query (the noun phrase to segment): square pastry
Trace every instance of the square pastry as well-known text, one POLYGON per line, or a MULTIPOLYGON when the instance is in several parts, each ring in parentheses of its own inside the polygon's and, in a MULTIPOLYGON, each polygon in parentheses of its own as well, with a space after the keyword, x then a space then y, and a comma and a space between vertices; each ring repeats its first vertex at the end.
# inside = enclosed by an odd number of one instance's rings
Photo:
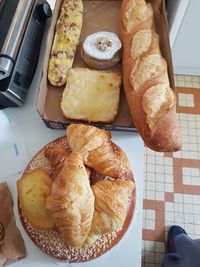
POLYGON ((99 122, 108 123, 112 122, 118 113, 120 96, 121 77, 120 73, 105 71, 92 70, 85 68, 72 68, 69 72, 67 80, 66 86, 63 92, 61 104, 61 108, 64 116, 69 119, 73 119, 78 120, 92 122, 99 122))

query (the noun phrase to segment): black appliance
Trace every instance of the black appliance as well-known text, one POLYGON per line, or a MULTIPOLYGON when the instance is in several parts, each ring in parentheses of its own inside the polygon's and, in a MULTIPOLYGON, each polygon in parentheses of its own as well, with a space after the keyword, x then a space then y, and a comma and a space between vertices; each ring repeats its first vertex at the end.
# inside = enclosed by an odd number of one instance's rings
POLYGON ((41 45, 44 33, 46 20, 52 16, 52 12, 48 3, 44 0, 0 0, 0 108, 19 106, 23 105, 28 90, 31 84, 34 75, 38 60, 41 45))

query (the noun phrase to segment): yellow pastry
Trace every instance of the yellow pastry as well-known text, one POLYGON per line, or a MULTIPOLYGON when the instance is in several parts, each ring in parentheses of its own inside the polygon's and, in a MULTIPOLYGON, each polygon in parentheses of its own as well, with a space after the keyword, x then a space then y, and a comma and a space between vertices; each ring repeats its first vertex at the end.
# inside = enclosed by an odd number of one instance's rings
POLYGON ((17 188, 19 199, 20 206, 25 216, 31 224, 40 229, 46 229, 46 230, 50 229, 54 226, 54 222, 52 217, 49 211, 45 207, 46 198, 50 195, 51 192, 52 180, 48 174, 44 170, 40 169, 36 169, 26 174, 20 179, 17 182, 17 188))

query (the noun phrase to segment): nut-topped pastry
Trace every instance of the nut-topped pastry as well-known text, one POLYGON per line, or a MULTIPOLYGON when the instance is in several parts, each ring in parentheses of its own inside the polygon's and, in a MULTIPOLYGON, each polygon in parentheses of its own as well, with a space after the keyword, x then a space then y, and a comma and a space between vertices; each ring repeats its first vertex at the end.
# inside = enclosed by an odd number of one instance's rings
POLYGON ((90 35, 84 40, 82 50, 82 56, 87 66, 94 69, 107 69, 111 68, 117 64, 121 59, 121 49, 122 45, 120 40, 116 34, 115 33, 102 31, 103 32, 98 32, 90 35))

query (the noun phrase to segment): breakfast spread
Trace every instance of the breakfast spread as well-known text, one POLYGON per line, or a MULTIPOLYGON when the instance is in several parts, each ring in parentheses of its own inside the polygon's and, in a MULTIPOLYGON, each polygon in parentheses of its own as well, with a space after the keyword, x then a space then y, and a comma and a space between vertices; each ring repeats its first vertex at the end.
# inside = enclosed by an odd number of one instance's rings
MULTIPOLYGON (((168 69, 168 65, 161 52, 160 45, 160 37, 155 24, 154 13, 154 7, 151 3, 144 0, 123 0, 121 7, 119 17, 120 34, 107 30, 102 30, 93 32, 82 38, 79 44, 78 52, 81 56, 78 66, 73 66, 73 60, 65 73, 64 87, 60 104, 61 115, 67 120, 69 124, 73 121, 84 121, 91 124, 98 123, 105 125, 112 125, 119 113, 121 104, 120 87, 121 82, 124 90, 130 113, 134 125, 140 134, 147 146, 156 151, 164 152, 169 151, 176 151, 181 149, 182 143, 178 122, 176 116, 176 98, 169 79, 168 69), (122 69, 120 64, 121 56, 122 58, 122 69), (121 81, 119 76, 123 76, 121 81)), ((69 13, 68 20, 75 17, 78 8, 74 8, 69 13)), ((50 68, 48 70, 48 77, 54 75, 50 68)), ((84 20, 85 14, 83 17, 83 27, 88 22, 84 20)), ((49 67, 51 64, 52 51, 50 56, 49 67)), ((83 13, 86 2, 83 1, 83 13)), ((58 22, 62 12, 62 8, 58 17, 58 22)), ((62 28, 65 23, 65 20, 62 20, 62 28)), ((78 44, 79 37, 76 40, 76 47, 78 44)), ((88 4, 85 13, 91 5, 88 4)), ((57 33, 57 26, 55 29, 55 37, 57 33)), ((63 2, 70 3, 69 0, 63 2)), ((54 83, 55 87, 59 84, 54 83)), ((81 27, 78 28, 82 32, 81 27)), ((56 39, 54 36, 54 43, 56 39)), ((58 44, 58 51, 60 47, 58 44)))
POLYGON ((83 121, 94 122, 103 122, 108 123, 113 121, 118 112, 120 96, 121 77, 120 73, 92 70, 85 68, 71 68, 67 79, 67 83, 62 95, 61 108, 63 113, 66 118, 79 120, 83 121))
MULTIPOLYGON (((176 151, 180 149, 182 143, 176 115, 176 98, 171 85, 168 73, 168 65, 160 49, 160 37, 156 30, 154 18, 154 11, 150 1, 140 0, 123 0, 120 13, 113 8, 114 15, 119 15, 120 29, 120 35, 117 28, 112 26, 112 19, 107 19, 108 27, 99 27, 95 20, 97 27, 94 32, 82 30, 88 26, 84 15, 90 10, 103 6, 105 12, 106 1, 57 0, 56 18, 51 45, 48 56, 48 65, 46 70, 43 74, 51 92, 55 91, 59 100, 59 109, 65 119, 69 120, 70 124, 66 129, 66 135, 55 140, 46 145, 34 156, 17 182, 18 208, 20 219, 26 232, 35 245, 48 255, 68 263, 88 262, 99 257, 112 250, 124 236, 130 225, 135 211, 136 193, 136 187, 133 173, 128 159, 124 151, 112 141, 111 133, 103 128, 109 127, 118 116, 124 90, 134 124, 147 146, 156 151, 176 151), (91 124, 101 126, 101 130, 91 124), (76 58, 79 53, 79 59, 78 64, 76 58)), ((0 190, 0 227, 0 256, 2 264, 24 257, 26 253, 22 237, 16 226, 13 211, 13 203, 6 183, 0 183, 0 190)), ((123 116, 128 116, 126 111, 123 116)))
POLYGON ((146 4, 145 0, 124 0, 122 4, 120 21, 121 33, 121 37, 123 45, 123 53, 122 58, 123 68, 123 83, 133 121, 147 146, 156 151, 176 151, 181 149, 182 143, 178 122, 176 116, 176 98, 174 93, 170 86, 167 67, 167 64, 161 53, 159 41, 159 37, 155 30, 154 15, 152 7, 150 3, 146 4))
POLYGON ((118 64, 121 59, 121 49, 122 45, 120 40, 116 34, 111 32, 98 32, 90 35, 84 40, 82 48, 82 56, 87 66, 94 69, 108 69, 113 67, 117 64, 118 64))
POLYGON ((65 84, 69 70, 72 66, 74 60, 76 49, 78 44, 81 31, 83 16, 83 5, 82 0, 63 0, 60 13, 56 24, 55 33, 51 51, 50 56, 48 70, 48 79, 51 84, 55 86, 60 86, 65 84))
POLYGON ((30 162, 21 178, 17 181, 17 186, 19 201, 19 212, 22 223, 27 233, 37 246, 46 253, 54 257, 70 262, 77 262, 88 261, 101 255, 112 248, 122 237, 126 231, 131 221, 133 215, 135 203, 135 185, 134 178, 127 157, 120 147, 111 141, 111 135, 108 131, 91 126, 80 124, 72 124, 67 128, 66 135, 54 141, 42 148, 30 162), (107 150, 110 144, 112 148, 107 150), (60 165, 59 156, 62 160, 60 165))

